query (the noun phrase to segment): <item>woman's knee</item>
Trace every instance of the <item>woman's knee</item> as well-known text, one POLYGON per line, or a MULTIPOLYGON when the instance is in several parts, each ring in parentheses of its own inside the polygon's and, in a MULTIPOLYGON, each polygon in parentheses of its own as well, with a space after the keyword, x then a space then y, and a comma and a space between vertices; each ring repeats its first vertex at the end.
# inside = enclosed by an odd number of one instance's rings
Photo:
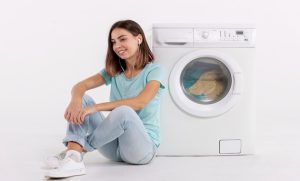
POLYGON ((135 112, 131 107, 124 105, 117 107, 111 111, 118 114, 122 114, 135 113, 135 112))
POLYGON ((88 95, 86 94, 85 93, 82 99, 82 105, 83 107, 87 107, 95 104, 94 100, 88 95))
POLYGON ((113 121, 117 121, 122 123, 126 123, 129 122, 134 121, 136 116, 137 116, 137 114, 131 107, 127 106, 120 106, 112 110, 109 116, 112 122, 113 121))

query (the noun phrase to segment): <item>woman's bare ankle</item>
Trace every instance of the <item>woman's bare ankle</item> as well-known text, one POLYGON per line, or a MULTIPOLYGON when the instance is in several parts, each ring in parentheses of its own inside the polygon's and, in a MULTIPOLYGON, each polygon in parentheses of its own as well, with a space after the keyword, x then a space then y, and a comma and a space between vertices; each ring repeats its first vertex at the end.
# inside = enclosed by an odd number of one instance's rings
POLYGON ((67 150, 74 150, 80 152, 81 154, 84 150, 81 145, 75 142, 68 142, 67 146, 67 150))

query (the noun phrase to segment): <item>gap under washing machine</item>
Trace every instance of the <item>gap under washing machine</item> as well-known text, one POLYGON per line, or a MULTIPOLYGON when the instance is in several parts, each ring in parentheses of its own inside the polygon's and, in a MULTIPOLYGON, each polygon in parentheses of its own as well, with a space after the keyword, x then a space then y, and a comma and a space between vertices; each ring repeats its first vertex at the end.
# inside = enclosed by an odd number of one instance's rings
POLYGON ((255 27, 249 25, 202 25, 196 24, 192 25, 182 24, 155 24, 153 27, 153 51, 156 62, 164 68, 167 74, 168 81, 167 86, 168 90, 163 94, 161 105, 161 144, 157 155, 181 156, 222 155, 235 155, 254 154, 254 148, 255 117, 254 84, 255 27))

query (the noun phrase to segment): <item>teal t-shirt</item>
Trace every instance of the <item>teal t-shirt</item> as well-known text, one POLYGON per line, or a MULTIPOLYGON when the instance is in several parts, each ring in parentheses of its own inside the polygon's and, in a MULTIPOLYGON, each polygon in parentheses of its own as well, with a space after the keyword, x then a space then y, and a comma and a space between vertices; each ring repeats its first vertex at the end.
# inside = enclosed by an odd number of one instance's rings
POLYGON ((110 97, 110 101, 118 100, 135 97, 141 92, 149 81, 155 80, 160 82, 160 87, 157 93, 153 99, 142 109, 135 111, 139 116, 143 122, 143 124, 147 132, 157 146, 161 145, 160 144, 160 100, 162 91, 165 87, 164 80, 164 74, 162 69, 159 65, 152 63, 148 63, 143 69, 140 73, 130 79, 125 76, 123 72, 112 77, 107 74, 103 68, 99 73, 105 80, 106 85, 111 84, 110 97))

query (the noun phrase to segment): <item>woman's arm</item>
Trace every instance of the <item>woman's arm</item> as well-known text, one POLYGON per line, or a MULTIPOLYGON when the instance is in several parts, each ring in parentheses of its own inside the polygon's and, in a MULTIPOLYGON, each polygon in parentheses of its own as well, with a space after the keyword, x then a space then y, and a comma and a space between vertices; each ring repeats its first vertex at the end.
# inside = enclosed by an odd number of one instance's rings
POLYGON ((153 80, 151 81, 149 81, 145 87, 140 93, 138 96, 131 98, 114 101, 110 102, 102 103, 95 105, 95 110, 98 111, 110 111, 117 107, 124 105, 128 106, 134 109, 134 110, 138 110, 143 109, 145 105, 149 103, 155 96, 158 91, 160 86, 160 82, 153 80))
POLYGON ((71 100, 65 112, 64 116, 66 120, 71 122, 72 123, 78 124, 80 122, 80 118, 79 116, 83 109, 82 108, 82 98, 84 94, 86 91, 100 86, 104 84, 105 82, 104 78, 99 74, 96 74, 92 76, 82 81, 81 81, 74 86, 73 87, 71 92, 72 96, 71 100))
POLYGON ((100 111, 110 111, 117 107, 124 105, 128 106, 134 109, 134 110, 138 110, 143 109, 145 105, 146 105, 154 98, 158 91, 160 87, 160 82, 155 80, 150 80, 147 84, 144 89, 140 92, 140 94, 135 97, 131 98, 125 99, 109 102, 104 103, 96 104, 90 107, 87 107, 80 117, 80 122, 79 124, 83 122, 85 117, 89 114, 100 111))
POLYGON ((82 102, 82 98, 84 94, 86 91, 100 86, 104 84, 105 82, 104 78, 99 74, 96 74, 84 80, 79 82, 74 86, 73 87, 71 92, 72 96, 72 101, 78 102, 77 101, 81 103, 82 102))

